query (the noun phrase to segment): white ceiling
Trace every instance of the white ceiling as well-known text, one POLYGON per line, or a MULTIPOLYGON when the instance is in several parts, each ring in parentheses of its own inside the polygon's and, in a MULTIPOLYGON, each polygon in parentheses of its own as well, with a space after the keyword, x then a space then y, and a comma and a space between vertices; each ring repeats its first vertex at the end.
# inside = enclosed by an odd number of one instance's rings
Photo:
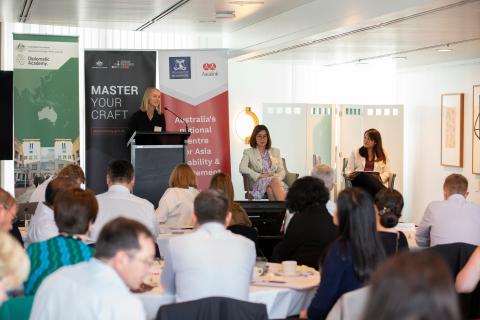
MULTIPOLYGON (((224 38, 225 47, 230 48, 230 57, 240 61, 252 59, 311 61, 321 65, 338 65, 362 60, 372 63, 399 55, 408 59, 395 62, 401 66, 412 66, 466 59, 480 58, 480 0, 404 0, 400 1, 366 0, 263 0, 264 4, 248 5, 241 6, 233 4, 234 0, 190 0, 144 30, 150 32, 160 32, 173 28, 189 32, 219 34, 224 38), (215 19, 216 11, 235 11, 235 19, 215 19), (449 53, 438 53, 435 48, 449 42, 454 51, 449 53)), ((117 29, 135 30, 180 1, 175 0, 0 0, 0 21, 16 22, 25 2, 32 3, 26 22, 31 23, 117 29)))

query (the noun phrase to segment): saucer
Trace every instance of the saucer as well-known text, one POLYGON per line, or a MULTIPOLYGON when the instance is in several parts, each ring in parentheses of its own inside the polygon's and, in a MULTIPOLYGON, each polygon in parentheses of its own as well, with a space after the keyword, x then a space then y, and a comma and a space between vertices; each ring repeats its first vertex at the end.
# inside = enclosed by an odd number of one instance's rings
POLYGON ((297 277, 301 276, 301 272, 297 271, 297 272, 290 274, 291 273, 287 274, 286 274, 282 272, 275 272, 275 275, 283 277, 297 277))

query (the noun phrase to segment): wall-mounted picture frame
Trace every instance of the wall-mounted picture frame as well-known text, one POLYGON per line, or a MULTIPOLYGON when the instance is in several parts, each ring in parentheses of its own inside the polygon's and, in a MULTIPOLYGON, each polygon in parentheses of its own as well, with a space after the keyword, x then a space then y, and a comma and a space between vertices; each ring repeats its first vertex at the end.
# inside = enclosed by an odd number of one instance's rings
POLYGON ((464 93, 456 93, 454 94, 443 94, 441 97, 441 165, 452 167, 463 167, 463 147, 464 141, 463 137, 464 123, 464 93))
POLYGON ((472 153, 472 174, 480 174, 480 85, 474 85, 473 88, 473 94, 472 98, 473 104, 473 126, 472 153))

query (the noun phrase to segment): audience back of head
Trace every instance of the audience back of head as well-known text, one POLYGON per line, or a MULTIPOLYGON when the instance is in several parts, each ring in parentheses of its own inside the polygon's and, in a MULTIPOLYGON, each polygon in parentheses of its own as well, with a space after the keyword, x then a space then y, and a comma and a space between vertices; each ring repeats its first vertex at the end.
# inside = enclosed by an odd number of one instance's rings
POLYGON ((69 189, 78 188, 79 184, 73 178, 65 176, 59 176, 49 182, 45 191, 45 202, 49 207, 53 207, 56 198, 58 194, 64 191, 69 189))
POLYGON ((403 197, 397 190, 383 189, 377 193, 375 197, 375 205, 379 213, 380 219, 380 223, 383 227, 388 228, 393 228, 398 224, 404 204, 403 197))
POLYGON ((223 192, 227 197, 231 204, 234 200, 234 191, 232 182, 230 176, 227 175, 221 172, 217 173, 212 177, 209 188, 212 189, 223 192))
POLYGON ((133 220, 125 218, 118 218, 111 221, 104 226, 100 234, 96 244, 96 248, 95 257, 101 259, 109 259, 115 256, 116 253, 120 251, 133 251, 140 249, 139 237, 143 236, 149 238, 153 241, 153 237, 149 230, 142 224, 133 220))
POLYGON ((358 188, 349 188, 342 191, 338 197, 336 217, 339 229, 339 240, 346 245, 348 242, 351 246, 354 269, 355 273, 361 281, 365 281, 373 272, 378 263, 383 260, 385 255, 383 246, 377 235, 376 228, 376 219, 372 201, 369 195, 364 191, 358 188))
POLYGON ((227 216, 228 212, 229 203, 226 195, 221 192, 214 190, 210 189, 210 190, 203 191, 199 194, 197 196, 194 201, 194 212, 199 224, 203 224, 209 222, 215 222, 224 223, 227 216))
POLYGON ((393 256, 380 266, 371 279, 371 287, 370 296, 362 319, 393 320, 407 319, 430 320, 455 320, 460 319, 457 297, 449 269, 442 258, 426 251, 421 252, 403 252, 393 256))
POLYGON ((12 221, 16 213, 16 202, 12 195, 6 191, 0 188, 0 230, 9 231, 12 227, 12 221))
POLYGON ((292 212, 300 212, 311 206, 316 204, 325 205, 329 199, 329 193, 323 181, 317 178, 306 176, 295 181, 287 194, 286 201, 286 207, 292 212))
POLYGON ((30 261, 24 250, 16 239, 15 239, 6 232, 0 231, 0 305, 2 301, 2 291, 10 290, 19 287, 25 280, 29 274, 30 266, 30 261))
POLYGON ((56 199, 54 205, 54 214, 55 222, 58 227, 59 231, 71 235, 82 235, 87 233, 91 224, 93 224, 96 218, 98 211, 98 204, 95 195, 89 190, 83 190, 79 188, 70 189, 60 193, 56 199))
POLYGON ((197 178, 194 172, 188 164, 183 163, 175 166, 169 178, 169 187, 174 188, 172 187, 182 188, 186 189, 190 187, 197 188, 197 178))
POLYGON ((125 160, 115 160, 110 162, 107 168, 107 175, 109 179, 111 184, 128 184, 133 180, 134 176, 134 169, 131 163, 125 160))
POLYGON ((311 174, 311 176, 319 179, 323 181, 325 185, 325 186, 328 190, 332 190, 332 189, 334 185, 335 176, 334 171, 331 167, 325 164, 318 164, 312 169, 311 174))
POLYGON ((81 183, 85 183, 85 175, 81 167, 75 164, 71 164, 69 165, 68 165, 62 169, 61 169, 57 175, 57 177, 68 177, 74 180, 75 180, 78 185, 79 188, 81 183))
POLYGON ((468 188, 468 181, 463 175, 459 174, 451 174, 445 179, 443 187, 444 191, 448 197, 449 196, 455 194, 460 194, 465 196, 467 194, 468 188))

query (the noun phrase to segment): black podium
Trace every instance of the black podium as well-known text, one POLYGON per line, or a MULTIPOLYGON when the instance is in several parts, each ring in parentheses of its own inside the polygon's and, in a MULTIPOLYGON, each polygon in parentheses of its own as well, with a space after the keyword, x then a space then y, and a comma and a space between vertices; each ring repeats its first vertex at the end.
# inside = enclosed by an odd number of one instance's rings
POLYGON ((136 131, 132 135, 127 144, 130 148, 131 152, 131 162, 135 170, 135 184, 133 190, 133 194, 148 200, 156 207, 160 198, 168 187, 168 182, 170 174, 173 169, 177 164, 186 162, 187 150, 186 152, 187 140, 190 135, 188 132, 154 132, 136 131))

